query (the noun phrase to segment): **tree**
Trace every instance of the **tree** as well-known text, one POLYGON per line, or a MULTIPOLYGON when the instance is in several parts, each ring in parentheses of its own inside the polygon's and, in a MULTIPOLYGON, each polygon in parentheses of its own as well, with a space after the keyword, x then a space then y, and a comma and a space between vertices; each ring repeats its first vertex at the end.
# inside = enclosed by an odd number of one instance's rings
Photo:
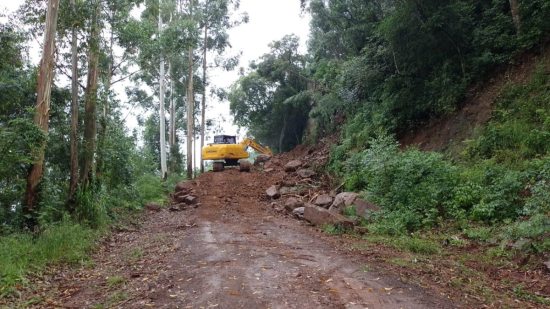
MULTIPOLYGON (((239 1, 229 0, 218 0, 214 1, 203 1, 200 16, 200 26, 203 30, 202 45, 202 89, 200 127, 200 148, 204 147, 204 142, 207 122, 206 119, 207 78, 207 73, 208 65, 207 56, 209 51, 215 51, 218 56, 222 54, 229 43, 227 31, 231 28, 243 23, 248 22, 248 17, 246 13, 234 20, 230 19, 230 15, 231 5, 234 12, 239 6, 239 1)), ((225 61, 220 61, 226 70, 232 69, 237 62, 235 58, 230 58, 225 61)), ((204 173, 204 163, 201 159, 200 166, 200 171, 204 173)))
POLYGON ((87 189, 94 177, 93 172, 95 152, 96 152, 96 118, 97 98, 98 76, 98 66, 100 50, 100 24, 99 20, 100 16, 100 0, 95 0, 91 19, 90 34, 88 42, 88 68, 87 83, 85 97, 84 136, 84 150, 80 174, 80 181, 83 188, 87 189))
MULTIPOLYGON (((188 53, 188 75, 187 86, 188 84, 187 93, 187 178, 192 180, 193 176, 193 151, 194 129, 194 90, 193 85, 194 49, 193 44, 189 44, 188 53)), ((189 0, 189 17, 192 21, 193 17, 193 0, 189 0)))
POLYGON ((305 57, 298 53, 299 39, 293 35, 289 35, 270 44, 271 52, 263 55, 260 62, 251 64, 251 72, 240 79, 232 86, 229 96, 231 111, 237 124, 249 128, 251 134, 262 142, 276 149, 280 152, 288 150, 301 143, 310 108, 310 98, 307 89, 307 79, 305 75, 305 57))
MULTIPOLYGON (((59 8, 59 0, 49 0, 47 9, 42 57, 38 79, 36 109, 34 120, 35 123, 46 135, 48 131, 50 100, 53 76, 53 70, 55 59, 55 42, 58 12, 59 8)), ((37 159, 30 168, 27 180, 27 189, 25 195, 25 205, 27 213, 32 213, 36 209, 38 201, 38 187, 43 176, 45 149, 46 144, 43 142, 37 154, 37 159)))
MULTIPOLYGON (((76 194, 78 183, 78 175, 79 171, 78 160, 78 124, 79 106, 78 102, 79 100, 78 95, 79 91, 78 78, 78 46, 77 27, 75 23, 73 22, 71 33, 71 78, 71 123, 70 146, 70 168, 69 199, 69 204, 74 205, 75 194, 76 194)), ((76 5, 75 0, 71 0, 70 3, 72 12, 76 17, 76 5)))
MULTIPOLYGON (((165 130, 165 122, 164 101, 165 89, 164 85, 165 75, 165 68, 164 57, 163 52, 161 47, 160 58, 159 83, 159 109, 160 119, 159 117, 160 125, 160 147, 161 169, 161 178, 165 179, 167 175, 166 153, 165 130)), ((162 21, 162 14, 160 9, 159 9, 158 26, 159 38, 161 37, 163 24, 162 21)), ((161 1, 159 0, 159 8, 161 7, 161 1)))

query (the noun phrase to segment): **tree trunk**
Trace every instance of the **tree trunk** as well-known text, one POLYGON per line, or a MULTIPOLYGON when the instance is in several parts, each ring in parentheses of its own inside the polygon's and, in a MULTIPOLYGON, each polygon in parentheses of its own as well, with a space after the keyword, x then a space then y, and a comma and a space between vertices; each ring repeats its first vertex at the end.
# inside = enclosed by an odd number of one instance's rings
MULTIPOLYGON (((165 126, 164 96, 165 89, 164 87, 165 69, 164 56, 161 50, 160 59, 160 63, 159 86, 159 111, 160 133, 160 142, 161 176, 162 179, 166 179, 167 174, 166 151, 166 144, 165 137, 166 133, 165 126)), ((161 1, 159 0, 159 15, 158 22, 159 40, 161 35, 162 30, 162 26, 161 5, 161 1)))
POLYGON ((286 113, 283 117, 283 127, 282 127, 279 139, 279 144, 278 146, 280 154, 282 151, 282 147, 285 135, 286 128, 287 124, 287 120, 286 113))
MULTIPOLYGON (((188 53, 188 78, 187 101, 187 175, 188 179, 193 179, 193 149, 192 145, 194 134, 194 104, 193 81, 193 46, 189 46, 188 53)), ((192 11, 194 1, 190 0, 190 18, 193 18, 192 11)))
POLYGON ((176 110, 175 106, 174 95, 174 82, 171 74, 172 70, 171 62, 169 62, 169 66, 170 86, 170 108, 169 112, 170 116, 169 123, 170 130, 168 131, 170 132, 169 137, 169 146, 171 150, 175 146, 176 140, 176 135, 175 114, 176 110))
POLYGON ((519 35, 521 32, 521 21, 519 9, 519 0, 509 0, 511 11, 512 17, 516 30, 516 31, 519 35))
MULTIPOLYGON (((114 61, 113 49, 114 43, 114 34, 113 30, 111 26, 110 33, 108 65, 105 79, 103 104, 103 108, 99 123, 100 127, 98 134, 97 156, 96 171, 96 178, 99 183, 101 183, 101 179, 104 169, 105 146, 105 142, 107 134, 108 127, 109 103, 109 97, 112 80, 114 61)), ((115 13, 113 11, 113 15, 111 18, 111 24, 112 26, 114 22, 114 17, 115 13)))
MULTIPOLYGON (((36 109, 34 117, 34 123, 46 134, 48 133, 49 111, 50 107, 51 91, 53 76, 53 70, 55 59, 55 51, 56 47, 55 42, 57 23, 59 4, 59 0, 49 0, 46 18, 45 27, 44 44, 37 85, 37 94, 36 109)), ((31 166, 28 173, 24 207, 24 212, 31 215, 36 209, 38 202, 38 188, 43 176, 45 154, 46 140, 44 140, 39 148, 36 161, 31 166)), ((34 226, 34 221, 29 223, 34 226)))
MULTIPOLYGON (((203 91, 201 107, 201 125, 200 146, 201 151, 202 149, 204 146, 205 133, 206 129, 205 122, 206 97, 206 80, 207 58, 206 60, 207 52, 207 42, 208 28, 205 22, 204 32, 203 53, 203 91)), ((204 173, 204 163, 202 159, 202 150, 201 152, 200 171, 202 173, 204 173)))
POLYGON ((96 136, 96 114, 97 96, 98 74, 99 48, 99 39, 100 31, 98 22, 100 10, 99 1, 96 0, 94 11, 92 17, 89 41, 88 69, 86 93, 85 96, 84 137, 83 145, 84 149, 80 177, 80 181, 83 188, 87 188, 91 183, 93 176, 96 136))
MULTIPOLYGON (((78 96, 79 89, 78 88, 78 40, 76 28, 76 24, 72 26, 71 59, 72 72, 71 81, 71 122, 70 145, 70 174, 69 197, 68 196, 69 204, 69 210, 74 212, 75 202, 75 197, 78 184, 78 120, 79 115, 78 96)), ((71 9, 73 14, 76 14, 76 9, 75 0, 71 0, 71 9)))

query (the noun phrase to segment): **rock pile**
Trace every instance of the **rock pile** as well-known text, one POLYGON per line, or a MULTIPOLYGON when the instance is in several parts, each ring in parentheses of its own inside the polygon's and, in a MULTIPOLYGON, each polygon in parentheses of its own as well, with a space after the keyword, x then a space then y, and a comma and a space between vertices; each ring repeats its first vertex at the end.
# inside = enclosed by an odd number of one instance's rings
POLYGON ((199 206, 198 199, 197 195, 195 195, 191 182, 179 182, 175 187, 174 193, 170 193, 170 205, 169 210, 174 211, 180 211, 185 209, 189 207, 193 207, 195 208, 199 206))
POLYGON ((343 215, 344 209, 354 206, 357 217, 370 217, 371 213, 380 210, 377 206, 361 198, 357 193, 351 192, 336 193, 327 186, 329 182, 326 175, 315 172, 316 168, 326 164, 328 156, 328 148, 319 150, 313 149, 299 148, 294 154, 290 153, 281 154, 271 159, 265 166, 264 172, 279 175, 281 180, 267 188, 265 194, 271 202, 273 208, 280 212, 285 212, 299 219, 305 220, 316 226, 331 224, 346 229, 354 228, 355 221, 343 215))

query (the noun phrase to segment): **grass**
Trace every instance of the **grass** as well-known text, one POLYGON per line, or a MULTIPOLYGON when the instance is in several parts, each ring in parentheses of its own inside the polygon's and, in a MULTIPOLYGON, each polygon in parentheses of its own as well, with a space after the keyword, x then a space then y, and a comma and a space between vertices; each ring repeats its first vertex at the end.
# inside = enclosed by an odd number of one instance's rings
POLYGON ((127 257, 130 263, 131 262, 135 262, 142 258, 144 254, 144 250, 142 248, 138 247, 135 247, 137 248, 133 248, 130 252, 127 253, 127 257))
POLYGON ((49 265, 62 263, 73 264, 78 264, 88 260, 88 253, 94 245, 96 239, 100 232, 71 222, 64 222, 58 225, 46 228, 45 231, 38 236, 23 233, 0 237, 0 282, 0 296, 8 295, 15 291, 16 286, 27 284, 26 275, 33 273, 39 273, 45 269, 49 265))
POLYGON ((396 249, 403 251, 407 251, 420 254, 426 255, 430 255, 437 254, 441 252, 441 248, 439 244, 432 240, 414 237, 403 236, 399 237, 392 237, 380 235, 368 235, 363 238, 370 242, 388 245, 396 249))
POLYGON ((126 279, 124 277, 120 276, 110 276, 112 277, 108 277, 106 281, 108 287, 111 288, 124 284, 126 281, 126 279))
POLYGON ((341 227, 331 224, 326 224, 322 226, 322 228, 323 232, 330 235, 339 235, 344 233, 345 232, 341 227))

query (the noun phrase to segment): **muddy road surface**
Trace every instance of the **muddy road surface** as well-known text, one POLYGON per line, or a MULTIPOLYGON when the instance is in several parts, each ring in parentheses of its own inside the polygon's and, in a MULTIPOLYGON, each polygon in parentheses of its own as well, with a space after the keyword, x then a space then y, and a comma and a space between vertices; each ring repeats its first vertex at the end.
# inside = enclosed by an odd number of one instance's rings
POLYGON ((95 308, 404 308, 454 308, 453 303, 418 287, 406 285, 390 275, 371 271, 363 256, 346 249, 346 245, 336 237, 330 237, 300 221, 275 212, 265 198, 265 190, 270 184, 270 176, 262 172, 240 173, 234 169, 218 173, 206 173, 194 181, 193 188, 199 198, 200 206, 180 211, 163 210, 147 213, 143 223, 135 229, 124 229, 111 236, 94 256, 93 264, 76 271, 68 269, 58 273, 49 280, 50 289, 44 292, 43 301, 36 307, 95 308))

